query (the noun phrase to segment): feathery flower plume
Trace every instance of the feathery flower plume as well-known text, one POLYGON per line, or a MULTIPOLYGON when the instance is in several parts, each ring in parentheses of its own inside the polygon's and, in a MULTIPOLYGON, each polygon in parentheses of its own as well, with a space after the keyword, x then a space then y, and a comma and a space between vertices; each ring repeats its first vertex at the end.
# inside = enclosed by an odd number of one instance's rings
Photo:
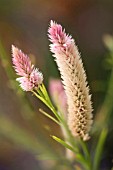
POLYGON ((52 21, 51 20, 50 25, 50 26, 48 30, 49 35, 48 35, 51 42, 50 47, 51 52, 52 52, 61 74, 62 81, 64 85, 65 92, 66 92, 68 108, 68 124, 71 131, 74 136, 78 136, 84 140, 88 140, 89 138, 89 131, 91 127, 92 121, 92 110, 91 95, 89 95, 89 88, 87 84, 86 75, 81 58, 76 45, 75 44, 74 39, 72 39, 72 37, 65 33, 65 30, 63 30, 62 26, 52 21))
POLYGON ((20 84, 21 88, 26 91, 30 91, 39 87, 40 84, 42 84, 43 78, 43 76, 41 72, 39 72, 37 68, 35 68, 33 64, 31 64, 30 58, 26 55, 20 50, 14 46, 12 44, 12 60, 14 67, 15 70, 17 75, 22 76, 16 79, 20 84))

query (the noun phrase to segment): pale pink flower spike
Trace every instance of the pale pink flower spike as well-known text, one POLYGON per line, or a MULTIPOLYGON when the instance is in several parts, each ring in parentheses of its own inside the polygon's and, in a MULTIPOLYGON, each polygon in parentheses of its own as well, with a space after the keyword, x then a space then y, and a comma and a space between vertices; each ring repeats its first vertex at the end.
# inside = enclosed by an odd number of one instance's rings
POLYGON ((21 88, 25 91, 31 91, 38 88, 41 83, 42 85, 43 77, 43 76, 41 72, 39 72, 37 68, 35 68, 33 64, 31 64, 30 58, 26 55, 20 50, 14 46, 12 44, 12 61, 14 66, 15 72, 16 70, 17 75, 22 76, 16 79, 20 84, 21 88))
POLYGON ((65 118, 67 118, 67 100, 65 92, 61 81, 62 80, 56 79, 51 78, 49 82, 49 91, 53 101, 56 106, 58 107, 59 111, 61 111, 61 113, 63 113, 65 118))
POLYGON ((74 136, 76 136, 80 137, 84 140, 88 140, 89 138, 89 132, 91 128, 92 120, 92 108, 91 95, 89 95, 89 88, 87 84, 86 75, 81 58, 80 54, 79 54, 77 46, 76 46, 73 38, 65 33, 65 30, 63 30, 62 26, 52 21, 51 20, 50 25, 50 26, 48 30, 49 35, 48 35, 50 40, 53 44, 50 44, 50 49, 53 54, 54 57, 60 71, 62 80, 66 94, 67 98, 68 110, 68 124, 71 131, 74 136))

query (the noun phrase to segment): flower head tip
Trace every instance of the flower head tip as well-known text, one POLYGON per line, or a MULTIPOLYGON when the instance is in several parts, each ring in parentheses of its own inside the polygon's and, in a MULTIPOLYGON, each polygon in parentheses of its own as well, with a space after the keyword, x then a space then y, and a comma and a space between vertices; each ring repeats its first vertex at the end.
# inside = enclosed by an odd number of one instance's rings
POLYGON ((39 87, 39 86, 42 82, 43 80, 43 76, 41 72, 39 72, 37 68, 35 68, 33 64, 32 65, 30 59, 27 55, 26 56, 23 52, 13 45, 12 46, 12 60, 14 67, 15 70, 17 74, 18 75, 22 77, 17 78, 17 81, 19 81, 21 88, 26 91, 30 91, 39 87))

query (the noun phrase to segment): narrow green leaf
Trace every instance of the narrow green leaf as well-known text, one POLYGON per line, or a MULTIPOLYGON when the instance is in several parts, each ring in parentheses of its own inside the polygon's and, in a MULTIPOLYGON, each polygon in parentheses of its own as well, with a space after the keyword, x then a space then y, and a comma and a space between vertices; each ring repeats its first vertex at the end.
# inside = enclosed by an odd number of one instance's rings
POLYGON ((50 106, 44 98, 39 95, 34 91, 32 91, 34 95, 44 103, 47 107, 51 109, 50 106))
POLYGON ((84 170, 91 170, 91 169, 87 161, 87 160, 84 159, 83 155, 82 155, 79 153, 75 155, 76 161, 81 164, 84 168, 84 170))
POLYGON ((107 135, 108 130, 107 129, 103 129, 100 135, 99 140, 97 144, 97 145, 94 158, 93 170, 98 170, 101 157, 103 148, 107 135))
POLYGON ((44 96, 39 88, 37 91, 40 96, 44 98, 44 96))
POLYGON ((83 170, 90 170, 89 163, 88 165, 87 160, 85 160, 83 156, 79 153, 78 154, 78 150, 77 150, 71 146, 61 139, 55 136, 52 136, 53 139, 62 145, 66 148, 70 150, 75 153, 75 157, 77 162, 81 164, 85 169, 83 170))
POLYGON ((83 151, 86 158, 87 159, 90 161, 90 156, 86 143, 80 139, 79 141, 83 151))
POLYGON ((50 106, 50 102, 49 104, 47 100, 46 101, 44 97, 42 97, 34 91, 32 91, 35 96, 39 99, 52 111, 59 121, 61 121, 61 117, 60 116, 57 112, 52 104, 50 106))
POLYGON ((43 83, 42 86, 42 90, 45 95, 47 100, 50 101, 50 98, 46 89, 43 83))
POLYGON ((39 109, 40 112, 52 120, 59 125, 60 125, 60 122, 59 122, 53 117, 49 114, 43 110, 41 109, 39 109))
POLYGON ((51 107, 52 105, 52 104, 47 91, 43 83, 40 87, 40 91, 41 91, 44 97, 48 102, 51 107))
POLYGON ((63 140, 55 136, 52 136, 53 139, 64 146, 66 148, 74 152, 75 154, 77 152, 75 148, 74 148, 68 144, 63 140))

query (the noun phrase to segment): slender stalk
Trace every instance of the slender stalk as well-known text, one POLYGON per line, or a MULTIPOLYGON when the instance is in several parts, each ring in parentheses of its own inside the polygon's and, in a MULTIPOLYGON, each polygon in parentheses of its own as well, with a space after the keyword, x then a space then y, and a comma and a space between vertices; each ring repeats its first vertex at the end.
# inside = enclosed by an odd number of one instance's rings
POLYGON ((84 153, 86 159, 88 163, 90 170, 91 168, 91 161, 90 156, 86 143, 84 142, 80 139, 79 141, 84 153))
POLYGON ((102 153, 104 144, 106 139, 108 130, 107 129, 103 129, 100 135, 99 140, 97 144, 97 145, 95 153, 93 166, 93 170, 98 170, 99 166, 99 165, 101 158, 102 153))
POLYGON ((55 136, 52 136, 52 138, 61 144, 68 149, 69 149, 75 153, 77 153, 77 150, 68 144, 66 142, 55 136))
POLYGON ((61 124, 53 117, 40 108, 39 111, 47 117, 49 118, 59 125, 61 124))
POLYGON ((57 112, 56 112, 54 107, 52 106, 51 108, 51 106, 48 102, 47 100, 46 100, 38 94, 36 93, 38 92, 32 91, 33 94, 45 104, 54 114, 57 118, 59 121, 60 119, 60 117, 57 112))

